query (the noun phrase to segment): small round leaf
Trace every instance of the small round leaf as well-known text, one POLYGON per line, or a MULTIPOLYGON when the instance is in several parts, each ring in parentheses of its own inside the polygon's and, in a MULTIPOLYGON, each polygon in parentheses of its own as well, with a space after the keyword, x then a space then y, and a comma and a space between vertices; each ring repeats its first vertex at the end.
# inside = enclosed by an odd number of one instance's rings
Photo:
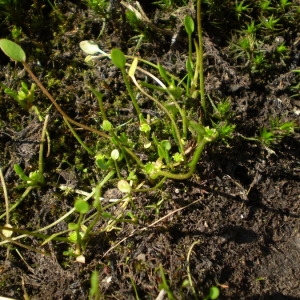
POLYGON ((0 39, 0 47, 3 52, 9 57, 13 60, 16 61, 21 62, 25 62, 26 60, 26 55, 22 48, 17 44, 14 42, 7 39, 0 39))
POLYGON ((119 149, 114 149, 111 153, 111 157, 114 161, 118 160, 118 159, 120 155, 119 151, 117 150, 119 149))
POLYGON ((125 180, 120 180, 118 183, 118 188, 121 192, 126 193, 130 193, 131 191, 131 187, 127 181, 125 180))
POLYGON ((86 201, 82 200, 77 200, 75 203, 75 207, 76 211, 82 214, 84 214, 88 212, 89 210, 89 205, 86 201))
POLYGON ((110 121, 106 120, 104 120, 102 124, 102 128, 106 131, 110 131, 112 128, 112 123, 110 121))
POLYGON ((209 294, 210 299, 212 299, 213 300, 218 298, 220 294, 219 288, 214 286, 213 285, 210 289, 209 294))

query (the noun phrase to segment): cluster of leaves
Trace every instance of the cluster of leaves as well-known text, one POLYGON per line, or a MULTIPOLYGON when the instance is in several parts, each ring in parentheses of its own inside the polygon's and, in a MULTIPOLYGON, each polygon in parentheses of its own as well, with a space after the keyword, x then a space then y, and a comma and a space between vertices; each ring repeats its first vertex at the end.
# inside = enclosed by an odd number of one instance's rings
POLYGON ((94 11, 97 14, 101 16, 104 16, 106 13, 106 11, 109 6, 109 1, 105 0, 85 0, 86 3, 88 7, 94 11))
POLYGON ((219 1, 204 1, 208 6, 208 16, 212 19, 212 23, 217 27, 222 24, 222 31, 224 27, 227 32, 222 32, 222 36, 227 35, 227 39, 232 56, 240 65, 248 67, 250 72, 263 72, 277 66, 285 66, 290 58, 290 53, 292 45, 287 44, 286 39, 291 40, 286 28, 293 28, 299 20, 300 11, 299 6, 295 1, 289 0, 271 1, 267 0, 251 1, 225 1, 215 4, 219 1), (223 18, 230 20, 230 24, 225 22, 223 18))

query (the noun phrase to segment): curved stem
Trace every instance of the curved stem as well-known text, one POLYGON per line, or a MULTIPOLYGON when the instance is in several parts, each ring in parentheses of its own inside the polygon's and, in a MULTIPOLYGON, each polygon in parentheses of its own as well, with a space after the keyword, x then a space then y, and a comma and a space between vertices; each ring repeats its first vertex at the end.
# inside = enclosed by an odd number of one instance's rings
POLYGON ((143 121, 142 114, 140 108, 138 104, 135 96, 130 85, 129 81, 127 77, 126 70, 125 68, 121 68, 121 71, 124 82, 127 90, 129 94, 135 109, 140 121, 140 123, 144 123, 141 121, 143 121))
POLYGON ((66 114, 55 100, 50 94, 40 81, 34 74, 29 66, 26 62, 22 62, 23 65, 26 70, 35 82, 37 85, 52 103, 61 115, 67 120, 71 123, 79 127, 95 133, 101 136, 106 138, 110 138, 110 136, 105 133, 93 128, 86 125, 80 123, 76 121, 71 118, 66 114))
POLYGON ((171 179, 182 180, 187 179, 191 177, 195 171, 197 164, 197 163, 199 160, 203 150, 208 141, 204 139, 202 139, 202 140, 198 142, 198 145, 195 151, 192 159, 190 163, 188 164, 190 168, 188 172, 186 173, 180 174, 176 174, 166 171, 159 171, 154 175, 157 176, 163 176, 171 179))

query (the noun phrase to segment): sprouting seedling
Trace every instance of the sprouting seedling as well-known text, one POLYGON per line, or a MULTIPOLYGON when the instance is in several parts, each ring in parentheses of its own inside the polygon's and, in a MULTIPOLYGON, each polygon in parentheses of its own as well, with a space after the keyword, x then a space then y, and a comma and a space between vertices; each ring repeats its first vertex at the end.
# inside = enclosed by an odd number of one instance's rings
POLYGON ((51 95, 43 85, 41 82, 35 75, 29 66, 26 62, 26 55, 23 49, 17 44, 7 39, 0 39, 0 48, 8 57, 17 62, 21 62, 25 69, 37 85, 52 103, 62 116, 71 123, 79 127, 95 133, 106 138, 110 136, 105 133, 78 122, 69 117, 62 109, 51 95))
POLYGON ((34 97, 34 93, 36 85, 33 83, 29 89, 26 83, 25 82, 21 82, 21 87, 18 92, 12 90, 3 84, 1 82, 0 85, 3 89, 4 87, 4 92, 14 98, 22 108, 27 110, 31 108, 32 108, 33 101, 34 97))

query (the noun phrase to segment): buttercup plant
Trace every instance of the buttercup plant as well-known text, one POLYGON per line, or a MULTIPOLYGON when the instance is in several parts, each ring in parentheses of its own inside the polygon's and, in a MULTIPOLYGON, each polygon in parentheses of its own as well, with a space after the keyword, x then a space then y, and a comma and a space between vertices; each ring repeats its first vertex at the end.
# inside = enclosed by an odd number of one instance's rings
MULTIPOLYGON (((84 251, 97 223, 101 219, 106 223, 100 231, 118 230, 118 223, 123 222, 136 223, 136 217, 126 209, 131 205, 134 193, 155 190, 163 183, 166 178, 183 180, 189 178, 194 174, 197 164, 206 145, 218 138, 224 126, 218 121, 210 127, 208 121, 208 114, 204 93, 202 35, 194 43, 196 51, 196 57, 194 61, 191 51, 193 41, 191 37, 195 27, 192 18, 186 17, 185 26, 189 39, 189 57, 186 65, 187 75, 183 78, 178 78, 169 72, 162 66, 134 56, 126 56, 120 49, 114 49, 108 54, 98 48, 97 44, 87 41, 81 42, 80 46, 88 55, 87 60, 100 59, 107 56, 121 72, 128 95, 133 105, 136 117, 123 124, 114 124, 109 119, 104 108, 103 96, 95 87, 90 88, 97 99, 102 119, 102 130, 90 127, 74 120, 67 115, 32 71, 26 61, 26 54, 20 46, 8 39, 0 39, 0 47, 5 54, 15 61, 20 62, 33 80, 34 84, 29 88, 25 83, 21 83, 21 88, 18 92, 14 92, 5 86, 6 92, 16 99, 21 106, 26 109, 32 106, 35 86, 39 87, 62 116, 65 122, 77 140, 90 155, 95 157, 96 166, 100 169, 103 174, 104 178, 91 193, 84 193, 84 197, 77 197, 72 209, 52 224, 40 230, 48 229, 66 218, 73 217, 68 223, 68 230, 48 236, 43 235, 39 232, 26 232, 26 236, 30 235, 44 238, 44 244, 52 240, 60 239, 59 235, 69 234, 66 238, 60 238, 70 244, 69 250, 65 254, 71 256, 76 256, 77 261, 84 262, 84 251), (98 152, 85 145, 71 125, 90 131, 105 141, 106 147, 98 152), (102 204, 101 189, 104 184, 117 177, 117 186, 124 196, 105 205, 102 204), (137 93, 143 94, 156 107, 156 111, 159 117, 144 113, 137 100, 137 93), (128 125, 137 126, 136 135, 130 136, 126 130, 128 125), (136 76, 137 72, 144 74, 150 81, 139 81, 136 76), (108 210, 113 206, 117 207, 113 215, 108 210), (143 159, 138 155, 142 152, 146 154, 147 160, 143 159), (93 205, 86 203, 91 198, 95 199, 93 205), (194 111, 187 110, 187 106, 194 108, 194 111), (197 112, 200 103, 201 115, 197 112), (90 216, 91 209, 97 211, 90 216), (146 70, 145 64, 150 71, 146 70)), ((19 166, 15 166, 15 171, 25 183, 26 194, 33 188, 46 184, 43 174, 43 153, 41 149, 39 170, 27 176, 19 166)), ((201 21, 198 17, 197 30, 201 32, 201 21)), ((197 6, 200 15, 200 0, 197 6)), ((42 145, 46 134, 43 134, 42 145)), ((20 235, 14 239, 20 238, 25 235, 20 235)), ((227 137, 222 133, 222 139, 227 137)))
MULTIPOLYGON (((113 64, 118 67, 121 71, 128 94, 132 102, 139 120, 140 140, 143 135, 144 143, 144 151, 155 149, 157 155, 154 161, 142 162, 135 153, 138 144, 133 144, 127 137, 125 132, 121 132, 110 125, 109 130, 114 146, 117 146, 127 162, 134 161, 134 165, 130 166, 128 172, 132 171, 137 165, 141 171, 152 180, 160 177, 176 179, 186 179, 192 176, 206 144, 218 138, 220 132, 222 132, 222 138, 226 138, 225 133, 229 136, 234 128, 226 125, 227 131, 223 128, 225 123, 218 123, 213 127, 205 126, 205 117, 207 112, 204 89, 203 70, 203 57, 200 16, 196 22, 200 38, 195 42, 196 52, 196 62, 192 61, 192 34, 195 29, 193 19, 187 15, 184 22, 189 39, 189 56, 186 64, 187 74, 185 78, 180 79, 170 73, 160 64, 156 65, 140 58, 126 55, 118 49, 113 49, 110 54, 103 51, 92 41, 82 41, 79 46, 88 55, 85 61, 89 61, 106 57, 111 59, 113 64), (158 110, 167 117, 164 121, 157 118, 151 118, 144 116, 137 102, 137 94, 128 80, 128 76, 137 90, 155 104, 158 110), (195 105, 199 99, 204 116, 196 116, 194 120, 188 120, 190 112, 185 111, 188 101, 194 101, 195 105), (188 159, 186 150, 187 142, 193 140, 195 144, 194 151, 191 155, 191 159, 188 159), (153 83, 136 80, 136 72, 141 72, 151 79, 153 83), (170 133, 169 140, 159 140, 161 133, 154 130, 160 125, 160 131, 170 133), (150 66, 154 70, 151 72, 139 66, 143 64, 150 66), (153 75, 158 72, 160 77, 153 75), (126 74, 126 67, 130 68, 126 74)), ((106 114, 103 110, 102 95, 91 88, 98 100, 103 120, 108 123, 106 114)), ((197 8, 200 15, 200 1, 197 1, 197 8)), ((100 157, 108 156, 101 153, 100 157)))
MULTIPOLYGON (((101 230, 106 231, 118 229, 117 222, 135 222, 135 217, 129 214, 124 218, 124 212, 132 200, 132 195, 137 192, 145 192, 158 188, 167 178, 181 180, 190 178, 194 173, 206 145, 218 139, 226 140, 231 137, 235 126, 229 123, 230 101, 226 100, 217 104, 205 94, 204 87, 203 54, 200 1, 197 1, 197 26, 189 15, 184 20, 184 24, 188 37, 189 44, 186 65, 186 76, 179 78, 169 72, 160 64, 155 64, 138 57, 126 55, 119 49, 112 49, 111 53, 106 53, 98 47, 96 43, 89 41, 82 41, 79 46, 87 54, 86 61, 90 61, 108 58, 120 70, 127 93, 133 105, 136 117, 122 124, 113 124, 106 112, 102 93, 97 91, 97 87, 89 87, 97 99, 102 119, 102 131, 78 122, 69 117, 62 109, 34 74, 26 62, 26 56, 22 48, 13 42, 6 39, 0 39, 0 48, 12 59, 21 63, 35 82, 30 88, 23 82, 18 92, 14 92, 5 86, 6 92, 16 99, 21 106, 25 108, 32 106, 34 89, 37 85, 49 99, 62 116, 76 139, 89 154, 95 158, 95 164, 106 176, 104 182, 117 177, 119 190, 124 193, 124 197, 103 207, 99 195, 92 192, 88 198, 80 199, 76 202, 72 214, 76 212, 80 215, 76 222, 70 222, 68 230, 69 234, 68 240, 75 248, 71 247, 65 254, 74 255, 84 260, 83 253, 96 224, 101 219, 108 220, 106 226, 101 230), (82 141, 72 125, 76 126, 94 133, 106 141, 107 146, 99 151, 90 148, 82 141), (156 115, 151 116, 143 111, 137 100, 137 94, 142 94, 155 108, 156 115), (110 207, 120 203, 120 207, 114 216, 107 212, 110 207), (130 137, 127 131, 127 126, 137 126, 136 134, 130 137), (138 80, 136 75, 138 72, 146 76, 148 81, 138 80), (97 212, 88 218, 86 213, 93 207, 97 212), (95 197, 95 203, 91 206, 85 202, 91 197, 95 197), (198 39, 193 41, 192 36, 197 27, 198 39), (196 53, 195 59, 192 53, 192 46, 193 42, 196 53), (144 153, 147 159, 141 159, 139 153, 144 153), (206 96, 209 100, 210 106, 209 111, 206 101, 206 96), (197 112, 199 105, 202 113, 197 112)), ((260 137, 249 139, 264 143, 266 147, 279 138, 279 131, 290 135, 293 124, 278 124, 269 131, 265 129, 260 132, 260 137)), ((15 170, 28 187, 32 188, 44 183, 41 170, 28 176, 16 165, 15 170)))

